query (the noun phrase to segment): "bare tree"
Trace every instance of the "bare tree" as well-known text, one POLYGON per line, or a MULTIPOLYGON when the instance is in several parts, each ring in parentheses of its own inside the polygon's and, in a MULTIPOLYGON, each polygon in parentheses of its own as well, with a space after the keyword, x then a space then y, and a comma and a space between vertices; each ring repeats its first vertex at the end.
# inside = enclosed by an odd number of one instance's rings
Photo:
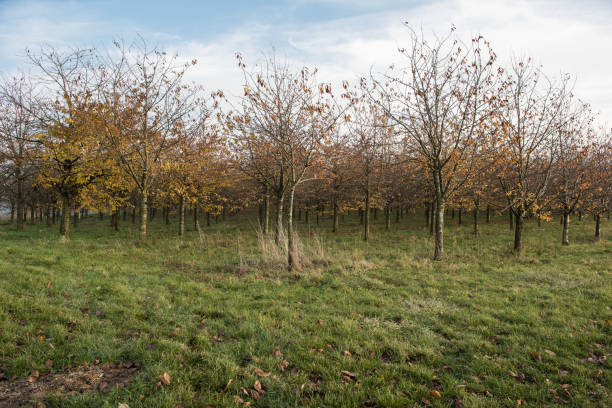
POLYGON ((463 172, 465 177, 460 177, 457 171, 459 166, 470 167, 469 163, 472 159, 473 139, 476 130, 488 115, 488 97, 493 78, 492 69, 496 57, 482 36, 473 39, 468 46, 453 38, 453 29, 447 37, 429 42, 423 36, 408 27, 410 34, 410 46, 399 51, 406 59, 406 66, 398 70, 392 67, 387 73, 378 76, 375 80, 377 87, 370 95, 372 100, 378 103, 403 136, 411 151, 425 163, 432 179, 436 205, 435 218, 436 224, 434 260, 442 260, 443 253, 444 210, 447 199, 470 175, 470 171, 463 172))
POLYGON ((496 170, 501 189, 508 201, 508 207, 515 219, 514 252, 520 252, 523 247, 524 218, 530 213, 537 213, 540 207, 546 206, 552 195, 545 195, 550 186, 550 174, 557 155, 558 141, 556 137, 565 119, 563 107, 569 95, 569 78, 565 76, 559 82, 553 82, 544 75, 539 67, 535 67, 531 61, 514 61, 501 87, 501 102, 498 106, 497 113, 499 128, 496 133, 497 141, 492 144, 492 154, 496 154, 498 167, 496 170))
POLYGON ((39 146, 36 140, 36 133, 39 129, 39 122, 33 113, 36 96, 34 84, 23 74, 19 76, 5 80, 0 85, 0 160, 3 164, 4 176, 15 183, 16 187, 15 201, 17 218, 16 225, 18 231, 22 231, 24 226, 24 190, 26 181, 34 178, 37 172, 34 163, 36 152, 39 146))
POLYGON ((285 194, 288 194, 287 225, 288 269, 297 266, 293 228, 293 207, 295 192, 298 185, 308 179, 303 176, 313 164, 320 150, 320 144, 328 135, 341 115, 329 84, 319 84, 316 80, 316 71, 305 67, 297 72, 292 71, 288 64, 279 62, 274 55, 265 59, 265 63, 257 70, 249 72, 239 55, 238 60, 244 75, 244 96, 239 114, 235 115, 232 126, 235 131, 238 150, 242 152, 242 160, 246 160, 241 167, 265 186, 270 186, 276 195, 277 207, 276 243, 279 243, 279 236, 282 230, 282 211, 285 194))

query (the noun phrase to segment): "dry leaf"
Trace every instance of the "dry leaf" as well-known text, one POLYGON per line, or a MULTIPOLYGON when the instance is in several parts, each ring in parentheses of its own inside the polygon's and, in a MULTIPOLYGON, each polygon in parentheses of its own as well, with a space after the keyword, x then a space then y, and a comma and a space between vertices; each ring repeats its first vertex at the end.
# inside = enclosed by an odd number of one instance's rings
POLYGON ((358 374, 354 373, 348 371, 345 370, 341 371, 342 374, 347 376, 351 378, 355 378, 357 375, 358 374))
POLYGON ((255 390, 250 390, 251 395, 254 400, 259 400, 261 397, 261 395, 255 390))
POLYGON ((255 368, 254 370, 254 374, 255 374, 262 377, 266 377, 270 376, 271 373, 269 372, 265 372, 262 370, 258 368, 255 368))
POLYGON ((166 385, 170 385, 170 377, 167 373, 163 373, 159 378, 162 383, 166 385))
POLYGON ((441 395, 439 391, 435 390, 431 390, 430 393, 430 395, 436 398, 441 398, 441 395))
POLYGON ((228 382, 222 391, 223 394, 226 390, 227 392, 227 390, 231 384, 233 379, 230 378, 228 382))

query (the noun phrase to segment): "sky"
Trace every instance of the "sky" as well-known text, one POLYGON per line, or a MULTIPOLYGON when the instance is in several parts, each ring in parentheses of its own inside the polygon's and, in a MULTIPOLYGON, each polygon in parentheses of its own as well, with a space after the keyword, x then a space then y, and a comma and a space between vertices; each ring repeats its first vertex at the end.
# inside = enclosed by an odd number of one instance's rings
POLYGON ((199 62, 188 75, 211 90, 222 89, 230 96, 240 94, 242 78, 234 56, 241 52, 248 66, 257 63, 273 50, 297 68, 303 65, 319 67, 319 79, 331 82, 356 79, 373 71, 381 71, 393 63, 401 63, 397 49, 408 44, 408 33, 404 21, 429 36, 445 35, 454 24, 460 38, 466 42, 480 34, 490 41, 503 66, 513 58, 532 57, 551 78, 567 72, 575 77, 574 93, 599 113, 598 123, 612 127, 612 0, 282 0, 150 1, 130 0, 31 0, 0 0, 0 73, 6 75, 29 68, 24 57, 26 47, 35 50, 41 46, 109 48, 115 39, 130 41, 140 35, 149 42, 188 59, 196 58, 199 62))

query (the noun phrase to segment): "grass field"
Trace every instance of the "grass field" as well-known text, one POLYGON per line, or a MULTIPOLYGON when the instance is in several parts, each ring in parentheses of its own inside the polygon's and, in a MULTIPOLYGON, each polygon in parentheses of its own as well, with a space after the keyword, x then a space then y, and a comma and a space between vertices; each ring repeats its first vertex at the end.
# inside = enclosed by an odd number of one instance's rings
POLYGON ((375 223, 370 244, 361 241, 356 217, 347 218, 338 235, 329 234, 328 219, 318 228, 300 225, 300 234, 312 262, 297 272, 288 272, 273 262, 272 255, 262 255, 252 217, 235 217, 203 229, 202 237, 190 230, 182 241, 174 234, 177 226, 151 222, 151 240, 141 244, 131 223, 123 223, 121 232, 112 232, 107 221, 92 217, 83 220, 68 242, 60 240, 55 227, 27 226, 24 234, 0 225, 0 379, 0 385, 30 377, 30 382, 43 381, 47 373, 62 374, 78 367, 131 362, 138 367, 128 385, 75 395, 47 395, 38 406, 55 407, 202 407, 246 406, 259 407, 402 407, 421 406, 508 407, 565 404, 578 407, 612 407, 612 222, 603 220, 601 242, 592 243, 593 221, 571 222, 571 246, 562 248, 559 222, 526 224, 525 253, 517 257, 510 252, 512 236, 504 217, 482 225, 480 237, 473 237, 470 225, 456 226, 456 220, 447 219, 445 262, 431 262, 433 243, 418 214, 384 232, 381 217, 375 223))

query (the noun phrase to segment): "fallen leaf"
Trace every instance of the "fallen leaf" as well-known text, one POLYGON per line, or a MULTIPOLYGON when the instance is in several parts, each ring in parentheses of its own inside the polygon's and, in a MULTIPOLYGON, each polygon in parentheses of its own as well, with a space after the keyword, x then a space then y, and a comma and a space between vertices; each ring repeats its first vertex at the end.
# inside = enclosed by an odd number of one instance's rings
POLYGON ((250 390, 251 395, 254 400, 259 400, 261 397, 260 393, 255 390, 250 390))
POLYGON ((441 395, 439 391, 435 390, 431 390, 430 393, 430 395, 436 398, 441 398, 441 395))
POLYGON ((162 383, 166 385, 170 385, 170 376, 166 373, 164 372, 159 378, 162 383))
POLYGON ((233 379, 230 378, 228 382, 222 391, 223 394, 226 390, 227 392, 227 390, 231 384, 233 380, 233 379))
POLYGON ((546 349, 545 348, 544 352, 552 356, 556 356, 557 354, 553 351, 546 349))
POLYGON ((533 358, 539 361, 543 360, 542 359, 542 357, 540 353, 533 351, 531 351, 530 354, 533 358))
POLYGON ((255 374, 262 377, 266 377, 270 376, 271 373, 270 372, 266 372, 258 368, 255 368, 254 371, 255 374))
POLYGON ((357 375, 358 374, 354 373, 348 371, 344 370, 342 371, 341 372, 341 373, 351 378, 355 378, 357 375))

